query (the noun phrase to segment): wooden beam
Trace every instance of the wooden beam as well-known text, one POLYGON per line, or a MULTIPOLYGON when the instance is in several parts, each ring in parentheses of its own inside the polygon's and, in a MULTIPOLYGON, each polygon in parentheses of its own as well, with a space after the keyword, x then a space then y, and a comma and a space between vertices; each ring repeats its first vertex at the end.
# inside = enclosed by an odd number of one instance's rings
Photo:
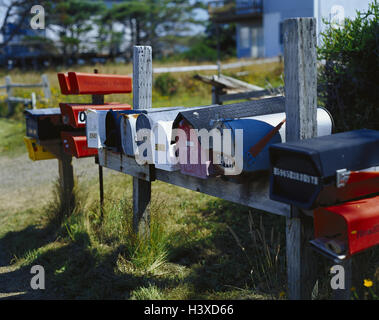
POLYGON ((154 181, 154 168, 150 165, 138 165, 134 158, 133 158, 121 153, 117 153, 110 150, 103 149, 98 149, 99 165, 107 168, 133 176, 139 180, 143 180, 149 182, 154 181))
POLYGON ((208 179, 203 179, 183 174, 178 171, 170 172, 155 168, 151 165, 140 166, 136 163, 135 159, 127 156, 104 149, 99 149, 99 164, 107 168, 133 176, 139 180, 143 180, 149 182, 157 180, 177 186, 206 194, 249 207, 274 214, 284 216, 290 216, 290 206, 286 204, 274 201, 269 198, 269 182, 267 177, 262 177, 248 180, 240 184, 217 177, 213 177, 208 179))
MULTIPOLYGON (((286 117, 287 121, 286 130, 286 141, 290 142, 317 136, 317 63, 316 47, 317 43, 316 34, 316 19, 312 18, 287 19, 284 23, 284 45, 285 79, 286 117)), ((291 206, 291 216, 286 219, 286 237, 288 288, 288 298, 293 299, 310 299, 315 282, 315 270, 316 262, 314 254, 310 247, 309 242, 313 235, 313 223, 312 219, 302 214, 298 208, 291 206)))
MULTIPOLYGON (((148 109, 152 108, 152 48, 149 46, 133 46, 133 109, 148 109)), ((141 236, 149 235, 151 189, 151 182, 139 178, 133 177, 133 231, 141 236)))
POLYGON ((163 181, 170 184, 188 189, 206 194, 239 204, 244 205, 259 210, 282 216, 290 216, 290 206, 279 202, 274 201, 269 198, 269 184, 268 179, 264 177, 240 184, 232 181, 223 180, 222 178, 215 177, 207 179, 202 179, 182 174, 178 171, 172 172, 168 172, 163 170, 155 169, 155 176, 156 180, 163 181))

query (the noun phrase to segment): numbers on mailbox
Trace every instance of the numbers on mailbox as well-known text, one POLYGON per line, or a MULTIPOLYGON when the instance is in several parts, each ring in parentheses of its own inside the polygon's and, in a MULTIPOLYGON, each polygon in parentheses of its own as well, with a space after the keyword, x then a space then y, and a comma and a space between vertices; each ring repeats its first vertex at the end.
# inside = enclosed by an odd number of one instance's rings
POLYGON ((83 111, 82 111, 78 113, 78 123, 81 124, 85 124, 86 122, 86 113, 83 111))

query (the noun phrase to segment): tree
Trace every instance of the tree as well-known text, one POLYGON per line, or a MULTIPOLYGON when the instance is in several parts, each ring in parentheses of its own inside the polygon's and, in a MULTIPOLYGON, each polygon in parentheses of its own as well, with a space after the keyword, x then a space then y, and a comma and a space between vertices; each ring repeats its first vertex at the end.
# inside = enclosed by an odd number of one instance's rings
POLYGON ((215 61, 219 58, 222 59, 236 55, 236 29, 235 24, 222 24, 218 25, 209 21, 206 27, 205 34, 201 36, 193 37, 192 42, 191 48, 186 52, 183 55, 184 58, 189 60, 196 61, 215 61), (219 54, 217 51, 219 48, 219 54))
POLYGON ((379 96, 378 86, 379 80, 379 43, 378 39, 379 29, 379 3, 375 0, 366 12, 357 12, 355 19, 346 19, 344 25, 339 27, 327 22, 328 27, 322 35, 322 44, 319 49, 319 59, 327 62, 321 68, 319 78, 319 99, 332 113, 338 131, 345 131, 363 128, 379 129, 379 110, 378 106, 379 96))
POLYGON ((191 0, 176 0, 172 1, 166 0, 143 0, 137 1, 133 0, 129 0, 119 4, 114 5, 106 15, 106 17, 103 21, 111 21, 120 23, 124 28, 125 34, 130 30, 129 49, 134 45, 151 45, 154 49, 154 54, 159 54, 163 49, 162 37, 173 36, 179 36, 188 31, 191 25, 201 23, 192 17, 195 9, 204 6, 199 2, 191 3, 191 0))
POLYGON ((33 5, 37 4, 41 5, 46 8, 50 7, 50 2, 45 0, 41 0, 36 3, 36 1, 28 0, 4 0, 0 2, 0 7, 4 9, 4 17, 2 22, 0 26, 0 32, 4 40, 0 44, 0 48, 4 48, 13 40, 15 36, 19 34, 22 28, 27 24, 30 17, 30 11, 33 5), (13 27, 9 32, 8 28, 9 24, 13 24, 13 27))
POLYGON ((62 47, 62 52, 65 58, 69 55, 74 59, 76 59, 80 51, 89 44, 89 40, 88 33, 94 29, 94 17, 101 14, 105 9, 104 3, 99 1, 81 0, 59 0, 54 2, 54 4, 51 9, 52 15, 50 21, 52 25, 58 27, 58 31, 57 31, 62 47), (85 38, 86 42, 82 42, 85 38), (80 46, 84 43, 84 47, 80 46))

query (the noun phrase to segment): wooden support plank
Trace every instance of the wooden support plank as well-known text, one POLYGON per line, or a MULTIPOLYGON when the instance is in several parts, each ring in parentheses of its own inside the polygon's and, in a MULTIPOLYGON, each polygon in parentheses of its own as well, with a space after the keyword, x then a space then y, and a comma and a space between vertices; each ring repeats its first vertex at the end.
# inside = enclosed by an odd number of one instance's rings
POLYGON ((215 177, 207 179, 202 179, 182 174, 179 170, 171 172, 155 168, 151 165, 140 166, 136 163, 134 158, 129 157, 104 149, 99 149, 99 164, 107 168, 121 172, 148 182, 157 180, 181 187, 191 190, 203 193, 229 201, 263 211, 282 216, 290 216, 290 206, 286 204, 274 201, 269 198, 269 182, 266 176, 258 179, 252 179, 242 184, 238 184, 234 182, 215 177))
MULTIPOLYGON (((315 18, 296 18, 285 20, 284 25, 284 33, 285 87, 287 128, 286 133, 286 142, 315 137, 317 133, 317 87, 316 22, 315 18)), ((309 242, 313 235, 312 219, 302 214, 299 209, 291 206, 291 216, 286 219, 286 238, 288 285, 288 295, 290 299, 311 299, 312 290, 315 283, 315 269, 316 264, 315 255, 310 247, 309 242)))
POLYGON ((98 149, 99 165, 104 167, 130 175, 141 180, 149 182, 154 180, 154 168, 150 165, 138 165, 134 158, 124 155, 126 154, 118 153, 104 149, 98 149))
MULTIPOLYGON (((152 76, 153 72, 152 65, 152 48, 149 46, 133 46, 133 109, 148 109, 152 108, 152 76)), ((135 233, 141 236, 145 236, 149 234, 150 222, 150 211, 151 189, 151 182, 139 178, 133 177, 133 229, 135 233)), ((148 168, 152 168, 149 165, 148 168)))
POLYGON ((264 177, 241 184, 215 177, 207 179, 206 180, 182 174, 178 171, 170 172, 158 169, 155 169, 155 176, 156 180, 163 181, 170 184, 206 194, 249 207, 271 213, 283 216, 290 216, 290 209, 289 205, 270 200, 268 191, 269 187, 268 179, 264 177))

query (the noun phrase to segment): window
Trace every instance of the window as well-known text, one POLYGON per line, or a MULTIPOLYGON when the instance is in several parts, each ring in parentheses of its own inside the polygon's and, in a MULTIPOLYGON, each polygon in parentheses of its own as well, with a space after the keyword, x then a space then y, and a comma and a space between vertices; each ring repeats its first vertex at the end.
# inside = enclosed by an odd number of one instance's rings
POLYGON ((246 26, 244 26, 240 28, 240 44, 241 48, 249 48, 250 46, 250 28, 246 26))

